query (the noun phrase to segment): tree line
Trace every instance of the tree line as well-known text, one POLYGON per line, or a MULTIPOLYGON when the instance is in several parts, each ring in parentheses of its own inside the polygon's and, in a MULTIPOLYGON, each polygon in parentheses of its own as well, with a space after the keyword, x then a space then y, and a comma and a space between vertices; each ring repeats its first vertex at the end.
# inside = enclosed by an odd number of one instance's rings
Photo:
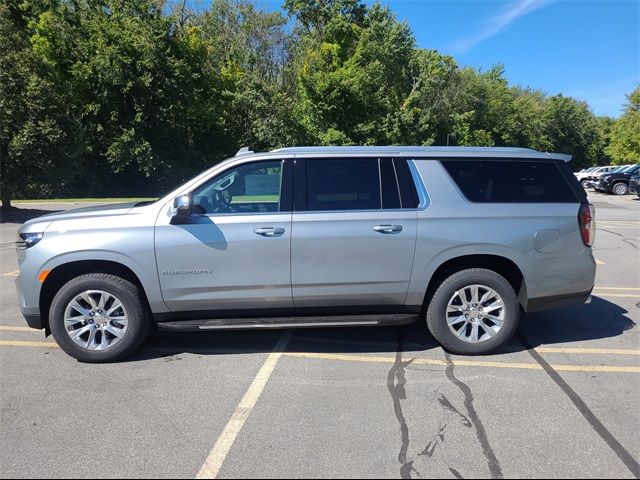
POLYGON ((434 50, 418 48, 410 27, 381 4, 367 5, 358 0, 285 0, 281 11, 266 13, 247 0, 214 0, 204 9, 194 10, 183 0, 174 3, 158 0, 3 0, 0 4, 0 117, 1 193, 4 206, 14 197, 157 195, 248 145, 256 151, 295 145, 439 145, 516 146, 574 154, 574 167, 640 161, 640 89, 630 94, 625 113, 617 120, 594 115, 585 101, 507 83, 502 64, 483 71, 458 65, 454 58, 434 50))

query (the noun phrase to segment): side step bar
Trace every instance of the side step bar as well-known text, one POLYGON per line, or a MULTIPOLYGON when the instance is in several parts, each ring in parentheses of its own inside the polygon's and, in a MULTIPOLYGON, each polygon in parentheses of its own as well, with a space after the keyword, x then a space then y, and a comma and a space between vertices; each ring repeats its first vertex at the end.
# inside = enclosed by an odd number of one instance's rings
POLYGON ((377 326, 406 325, 419 320, 419 314, 387 314, 383 315, 355 315, 333 316, 263 318, 235 318, 192 320, 162 322, 157 324, 159 329, 163 331, 183 331, 228 330, 269 329, 334 327, 377 326))

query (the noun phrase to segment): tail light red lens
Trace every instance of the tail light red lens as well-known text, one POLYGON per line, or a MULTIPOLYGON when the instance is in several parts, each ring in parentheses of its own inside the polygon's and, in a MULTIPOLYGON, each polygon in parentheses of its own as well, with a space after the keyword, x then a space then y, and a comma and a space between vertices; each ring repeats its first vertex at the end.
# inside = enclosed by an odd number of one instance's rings
POLYGON ((594 244, 596 228, 595 221, 595 207, 591 204, 583 203, 580 207, 578 215, 578 221, 581 234, 584 245, 590 247, 594 244))

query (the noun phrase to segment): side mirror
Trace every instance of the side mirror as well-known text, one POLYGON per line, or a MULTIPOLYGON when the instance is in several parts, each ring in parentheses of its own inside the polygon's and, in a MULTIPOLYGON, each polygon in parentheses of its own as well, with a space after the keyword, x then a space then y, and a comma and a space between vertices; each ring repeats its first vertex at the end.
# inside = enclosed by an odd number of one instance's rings
POLYGON ((174 220, 185 220, 191 217, 193 207, 191 195, 187 194, 175 198, 173 203, 173 207, 175 211, 175 214, 172 220, 172 224, 174 220))

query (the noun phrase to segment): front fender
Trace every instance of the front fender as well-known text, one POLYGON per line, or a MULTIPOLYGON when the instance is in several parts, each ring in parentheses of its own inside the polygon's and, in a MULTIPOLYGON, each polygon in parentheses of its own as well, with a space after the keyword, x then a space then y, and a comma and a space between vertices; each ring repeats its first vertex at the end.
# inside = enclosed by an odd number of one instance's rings
POLYGON ((93 232, 79 232, 69 233, 47 232, 44 239, 37 245, 26 251, 21 266, 20 280, 25 299, 25 304, 34 308, 38 306, 42 285, 37 276, 44 270, 53 270, 63 265, 80 261, 105 261, 117 263, 126 267, 135 274, 143 288, 153 313, 168 311, 161 295, 153 246, 153 227, 149 228, 141 228, 136 232, 124 235, 120 232, 105 230, 98 236, 93 232), (114 245, 117 250, 108 247, 114 245))

